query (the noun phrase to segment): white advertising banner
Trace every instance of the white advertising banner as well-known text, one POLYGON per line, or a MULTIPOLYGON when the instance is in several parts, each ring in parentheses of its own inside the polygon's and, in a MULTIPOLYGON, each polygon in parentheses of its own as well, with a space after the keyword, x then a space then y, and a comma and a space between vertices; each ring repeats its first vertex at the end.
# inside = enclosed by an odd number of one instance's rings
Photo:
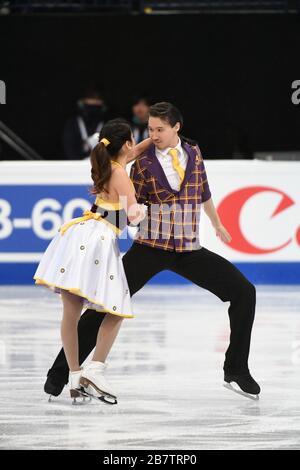
MULTIPOLYGON (((223 224, 233 238, 229 244, 223 243, 215 234, 203 210, 200 221, 201 245, 214 251, 235 263, 256 282, 300 283, 300 162, 280 162, 220 160, 206 160, 205 163, 213 200, 223 224)), ((89 160, 77 161, 0 162, 0 283, 31 283, 34 270, 49 242, 62 224, 74 217, 80 216, 82 212, 90 207, 94 198, 88 193, 91 185, 89 160)), ((129 230, 129 237, 120 239, 120 249, 124 253, 132 244, 133 230, 129 230)), ((163 272, 159 282, 168 282, 168 273, 163 272)))
POLYGON ((206 161, 206 168, 213 199, 223 224, 232 236, 232 241, 227 245, 218 239, 209 224, 205 223, 201 228, 202 244, 207 248, 215 251, 233 261, 263 262, 270 261, 300 261, 300 162, 231 161, 206 161))

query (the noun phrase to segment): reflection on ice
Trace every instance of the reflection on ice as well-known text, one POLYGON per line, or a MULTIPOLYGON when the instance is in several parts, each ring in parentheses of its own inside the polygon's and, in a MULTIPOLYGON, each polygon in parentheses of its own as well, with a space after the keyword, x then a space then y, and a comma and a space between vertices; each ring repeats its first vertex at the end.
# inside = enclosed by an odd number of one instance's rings
POLYGON ((0 448, 5 449, 206 449, 300 449, 300 295, 298 287, 262 286, 257 289, 257 314, 253 332, 250 362, 250 370, 262 387, 261 399, 255 402, 231 392, 223 387, 222 365, 228 337, 227 305, 211 294, 195 286, 155 286, 149 285, 134 297, 135 320, 125 320, 113 351, 109 358, 109 380, 118 391, 118 405, 111 407, 93 401, 86 406, 72 406, 67 391, 49 403, 43 389, 45 375, 60 346, 59 326, 61 309, 58 297, 35 287, 0 287, 0 368, 1 372, 0 391, 0 448))

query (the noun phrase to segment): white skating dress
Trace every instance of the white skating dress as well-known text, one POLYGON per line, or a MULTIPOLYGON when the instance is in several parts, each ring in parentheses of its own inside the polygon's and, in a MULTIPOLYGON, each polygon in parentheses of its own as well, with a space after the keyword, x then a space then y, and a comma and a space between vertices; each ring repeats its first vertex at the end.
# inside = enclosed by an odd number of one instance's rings
POLYGON ((118 236, 126 225, 127 218, 126 213, 119 203, 110 203, 98 197, 90 211, 86 211, 83 216, 72 220, 63 226, 48 246, 41 260, 34 277, 36 284, 45 286, 57 293, 66 290, 83 298, 83 308, 93 309, 102 312, 107 312, 127 318, 133 318, 130 294, 118 244, 118 236))

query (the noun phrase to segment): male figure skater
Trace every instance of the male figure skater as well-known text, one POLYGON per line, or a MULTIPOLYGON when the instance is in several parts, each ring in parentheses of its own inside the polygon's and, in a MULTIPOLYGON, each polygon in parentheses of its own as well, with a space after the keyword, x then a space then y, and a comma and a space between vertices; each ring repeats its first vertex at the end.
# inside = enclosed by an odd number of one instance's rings
MULTIPOLYGON (((183 125, 183 119, 178 109, 170 103, 163 102, 150 106, 149 121, 149 135, 153 142, 143 155, 138 157, 131 169, 131 178, 135 186, 137 202, 148 204, 148 216, 140 225, 139 231, 131 247, 122 258, 131 296, 138 291, 156 274, 163 270, 168 269, 180 275, 216 295, 224 302, 230 302, 228 311, 231 331, 229 346, 225 354, 224 371, 224 386, 256 400, 260 391, 260 387, 250 374, 248 366, 251 332, 255 314, 256 293, 255 288, 235 266, 227 260, 201 246, 199 240, 199 220, 201 205, 209 218, 218 236, 225 242, 230 241, 230 235, 222 224, 213 203, 202 156, 198 146, 187 142, 178 135, 183 125)), ((105 314, 88 309, 81 317, 78 328, 80 363, 82 363, 95 346, 98 329, 105 314)), ((49 372, 45 386, 46 393, 58 396, 67 382, 69 371, 63 350, 61 350, 49 372)))

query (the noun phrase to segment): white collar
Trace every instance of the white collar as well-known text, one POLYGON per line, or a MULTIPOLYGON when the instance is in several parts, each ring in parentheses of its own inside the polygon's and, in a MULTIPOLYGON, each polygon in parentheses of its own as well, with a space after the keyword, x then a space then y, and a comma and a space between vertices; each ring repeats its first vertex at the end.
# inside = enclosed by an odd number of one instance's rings
POLYGON ((169 147, 165 149, 161 150, 160 149, 156 149, 159 153, 163 155, 164 157, 168 155, 169 150, 174 148, 177 149, 179 154, 182 152, 182 147, 181 140, 182 139, 178 138, 178 144, 174 147, 169 147))

